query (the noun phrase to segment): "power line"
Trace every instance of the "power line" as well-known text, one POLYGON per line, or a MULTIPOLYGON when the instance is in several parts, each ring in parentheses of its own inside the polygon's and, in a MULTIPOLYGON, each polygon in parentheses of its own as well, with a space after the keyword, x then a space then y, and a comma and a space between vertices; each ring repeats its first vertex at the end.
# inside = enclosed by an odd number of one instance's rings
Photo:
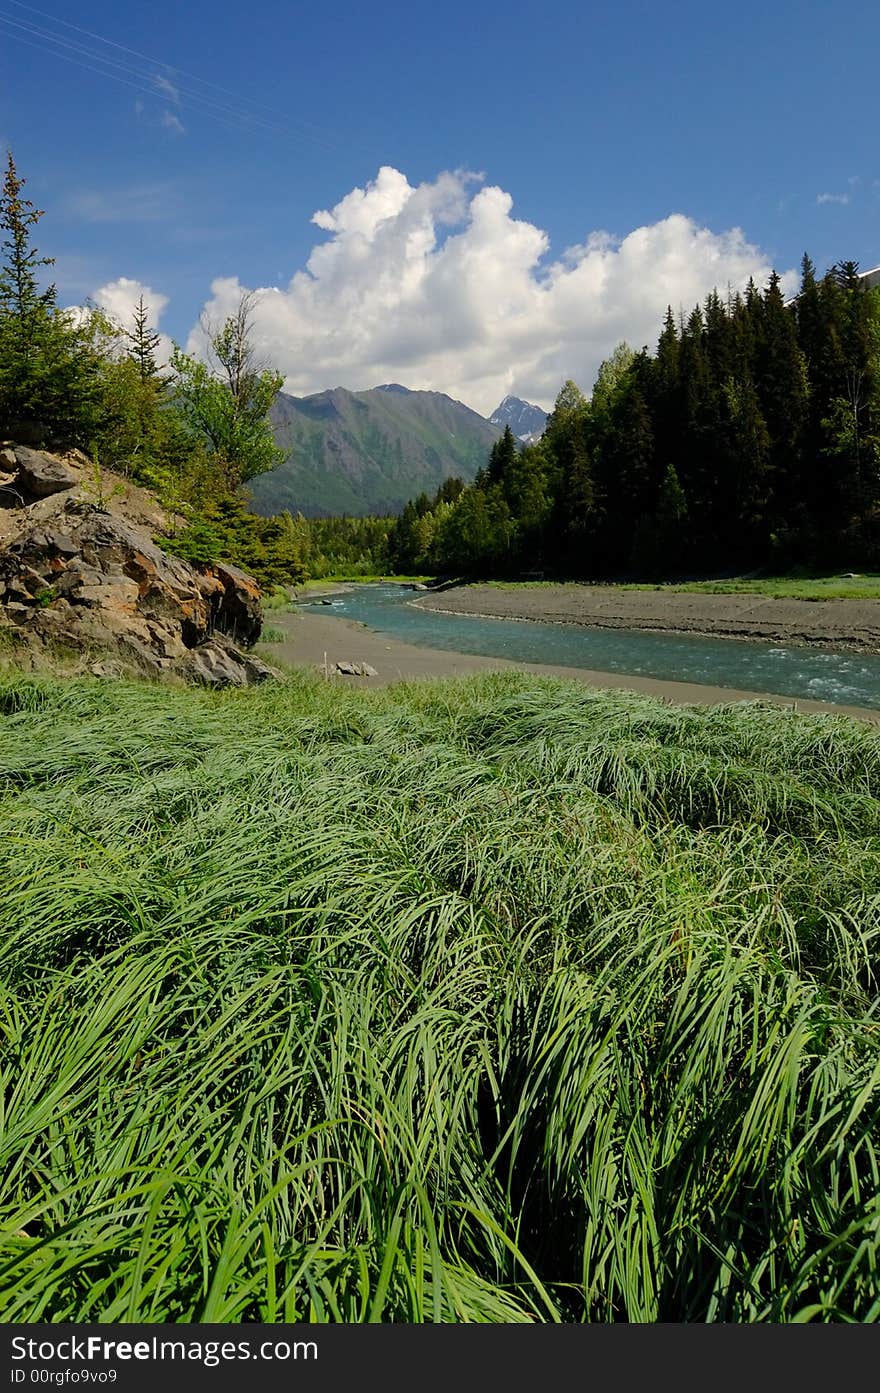
POLYGON ((179 91, 179 104, 190 103, 228 128, 245 130, 257 127, 267 132, 299 141, 309 141, 326 149, 333 148, 325 138, 305 129, 299 131, 256 114, 256 110, 272 110, 216 84, 145 54, 25 4, 20 0, 6 0, 17 7, 43 16, 89 38, 165 70, 148 76, 140 68, 103 53, 92 45, 86 45, 27 20, 0 11, 0 24, 5 25, 8 36, 57 57, 158 99, 161 95, 160 78, 169 81, 166 72, 184 80, 169 84, 179 91), (257 109, 253 111, 192 89, 192 81, 257 109))
MULTIPOLYGON (((105 36, 77 25, 41 10, 20 0, 6 0, 7 3, 39 15, 76 32, 145 61, 150 62, 198 83, 211 88, 227 96, 254 106, 277 118, 281 114, 267 106, 228 88, 170 64, 164 60, 146 54, 110 39, 105 36)), ((304 123, 307 127, 311 123, 304 123)), ((312 126, 315 130, 320 128, 312 126)))
MULTIPOLYGON (((142 69, 108 57, 95 50, 31 24, 0 12, 0 24, 13 27, 6 30, 9 36, 103 76, 132 87, 156 99, 161 97, 162 91, 159 81, 165 74, 146 75, 142 69)), ((213 116, 228 127, 242 129, 258 127, 283 137, 306 139, 323 144, 312 136, 301 136, 290 128, 266 121, 262 117, 181 86, 179 94, 206 114, 213 116)))

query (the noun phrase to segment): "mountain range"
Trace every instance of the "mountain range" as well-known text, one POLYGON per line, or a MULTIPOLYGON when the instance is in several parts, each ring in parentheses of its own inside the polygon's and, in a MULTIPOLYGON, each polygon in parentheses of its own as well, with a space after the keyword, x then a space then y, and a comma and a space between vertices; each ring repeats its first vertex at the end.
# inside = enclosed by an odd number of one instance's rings
MULTIPOLYGON (((422 491, 432 496, 446 479, 457 475, 469 483, 483 465, 508 420, 489 420, 443 393, 411 390, 394 382, 356 393, 340 387, 301 398, 279 392, 269 415, 277 444, 289 452, 287 461, 275 470, 250 481, 253 510, 265 516, 285 510, 310 516, 395 514, 422 491)), ((505 410, 515 414, 517 399, 507 396, 495 415, 505 410)), ((528 411, 540 411, 524 402, 517 403, 528 411)))

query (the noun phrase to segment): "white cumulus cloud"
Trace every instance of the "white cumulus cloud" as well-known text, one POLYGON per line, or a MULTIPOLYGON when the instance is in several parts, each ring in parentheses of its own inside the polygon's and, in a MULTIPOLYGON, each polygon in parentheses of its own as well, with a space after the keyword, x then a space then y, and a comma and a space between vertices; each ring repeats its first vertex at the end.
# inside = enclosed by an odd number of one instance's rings
POLYGON ((151 329, 157 329, 162 314, 168 303, 168 297, 152 290, 149 286, 135 279, 121 277, 116 280, 108 283, 96 290, 93 297, 96 303, 112 318, 122 325, 129 326, 135 309, 142 297, 147 313, 148 324, 151 329))
MULTIPOLYGON (((147 311, 147 324, 150 329, 158 331, 161 317, 169 302, 168 297, 136 279, 121 277, 96 289, 90 299, 115 323, 126 330, 132 329, 134 312, 141 298, 147 311)), ((161 332, 156 354, 157 363, 163 367, 169 361, 173 346, 171 338, 161 332)))
POLYGON ((851 196, 847 193, 836 193, 824 192, 818 194, 816 200, 818 205, 836 204, 843 205, 849 204, 851 196))
MULTIPOLYGON (((596 230, 552 260, 547 233, 514 215, 512 195, 465 171, 448 172, 414 187, 401 172, 386 165, 366 187, 353 189, 331 209, 315 212, 312 221, 328 235, 286 286, 256 288, 252 330, 260 352, 284 374, 286 391, 300 395, 337 385, 360 389, 393 379, 411 387, 444 391, 486 414, 509 392, 550 407, 563 380, 571 376, 589 391, 601 360, 624 338, 636 347, 655 346, 667 304, 687 312, 712 289, 742 288, 752 276, 760 286, 772 271, 769 259, 736 228, 714 233, 680 212, 620 237, 596 230)), ((204 315, 218 323, 234 310, 245 287, 234 276, 214 280, 204 315)), ((204 332, 196 325, 188 341, 191 352, 202 348, 204 332)), ((784 291, 794 293, 798 280, 793 270, 783 276, 784 291)))

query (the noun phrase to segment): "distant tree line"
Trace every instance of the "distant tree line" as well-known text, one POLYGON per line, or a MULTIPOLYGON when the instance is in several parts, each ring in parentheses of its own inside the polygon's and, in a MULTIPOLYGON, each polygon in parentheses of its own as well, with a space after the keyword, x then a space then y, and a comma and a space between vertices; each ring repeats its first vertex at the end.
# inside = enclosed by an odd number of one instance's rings
POLYGON ((778 275, 761 291, 751 281, 744 294, 711 295, 684 320, 668 310, 655 353, 621 344, 601 367, 589 401, 572 381, 564 383, 540 443, 519 447, 508 427, 471 487, 451 480, 435 499, 410 502, 389 535, 389 562, 399 571, 501 576, 535 572, 589 578, 631 573, 662 576, 732 567, 878 565, 880 547, 880 291, 868 289, 854 262, 838 263, 820 279, 805 255, 799 296, 786 305, 778 275))

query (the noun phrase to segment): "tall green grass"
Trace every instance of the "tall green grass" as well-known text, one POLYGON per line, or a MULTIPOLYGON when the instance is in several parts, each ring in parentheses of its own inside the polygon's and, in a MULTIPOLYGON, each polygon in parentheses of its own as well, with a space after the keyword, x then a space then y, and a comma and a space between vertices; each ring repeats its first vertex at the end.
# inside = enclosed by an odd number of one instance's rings
POLYGON ((227 696, 138 685, 0 678, 0 1099, 0 1319, 8 1321, 874 1321, 880 1312, 880 1018, 876 999, 880 912, 880 734, 854 721, 757 706, 677 710, 645 698, 506 674, 358 694, 304 678, 227 696))

